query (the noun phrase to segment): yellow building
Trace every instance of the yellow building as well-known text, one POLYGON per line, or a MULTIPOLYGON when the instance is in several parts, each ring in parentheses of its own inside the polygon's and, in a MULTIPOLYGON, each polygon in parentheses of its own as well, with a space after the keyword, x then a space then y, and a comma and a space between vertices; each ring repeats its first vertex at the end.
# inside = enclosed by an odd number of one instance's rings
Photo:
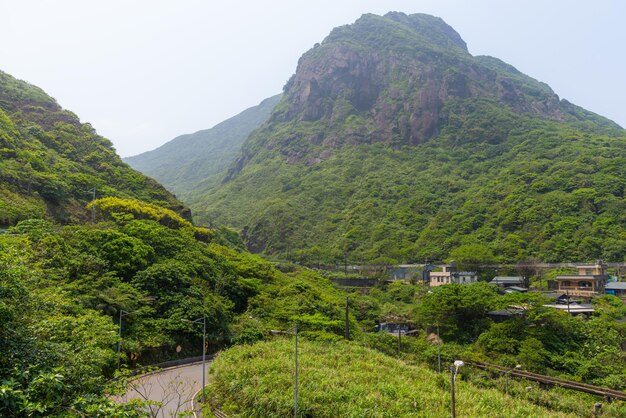
POLYGON ((593 265, 583 265, 577 267, 578 271, 578 275, 565 275, 556 277, 557 287, 557 291, 570 296, 587 297, 592 297, 604 293, 605 287, 608 277, 605 273, 606 265, 599 261, 593 265))

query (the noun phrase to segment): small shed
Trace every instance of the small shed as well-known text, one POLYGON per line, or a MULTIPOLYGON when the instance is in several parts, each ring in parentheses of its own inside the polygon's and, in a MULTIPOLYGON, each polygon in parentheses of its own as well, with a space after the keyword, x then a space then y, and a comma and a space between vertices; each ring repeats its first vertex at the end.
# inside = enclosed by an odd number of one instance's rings
POLYGON ((393 334, 399 334, 403 335, 409 332, 409 323, 380 323, 377 327, 379 332, 385 332, 393 334))
POLYGON ((605 287, 605 293, 607 294, 616 296, 626 303, 626 282, 608 282, 605 287))

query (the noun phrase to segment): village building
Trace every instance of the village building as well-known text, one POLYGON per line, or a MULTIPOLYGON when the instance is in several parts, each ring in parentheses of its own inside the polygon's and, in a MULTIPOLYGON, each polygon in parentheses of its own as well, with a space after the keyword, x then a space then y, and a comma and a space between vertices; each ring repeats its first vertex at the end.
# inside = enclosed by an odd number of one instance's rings
POLYGON ((617 296, 626 304, 626 282, 610 282, 605 285, 605 293, 611 295, 617 296))
POLYGON ((574 296, 590 298, 604 293, 608 277, 605 273, 606 265, 599 261, 593 265, 585 265, 577 266, 578 275, 568 275, 558 276, 555 278, 557 285, 556 291, 563 293, 569 296, 574 296))
POLYGON ((475 283, 479 280, 476 272, 471 272, 465 271, 456 273, 454 265, 444 265, 441 272, 433 271, 429 272, 429 283, 431 287, 454 283, 461 284, 468 284, 475 283))
POLYGON ((517 276, 497 276, 488 283, 493 284, 503 288, 509 288, 513 287, 519 289, 525 289, 524 285, 524 281, 523 277, 517 276))

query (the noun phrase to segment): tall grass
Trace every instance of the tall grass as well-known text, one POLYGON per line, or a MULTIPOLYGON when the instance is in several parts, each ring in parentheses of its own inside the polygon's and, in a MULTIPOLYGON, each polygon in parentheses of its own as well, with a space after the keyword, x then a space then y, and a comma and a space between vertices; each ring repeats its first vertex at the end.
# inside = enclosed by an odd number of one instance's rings
MULTIPOLYGON (((445 417, 450 415, 450 373, 439 374, 424 367, 414 366, 367 348, 346 342, 325 343, 302 340, 299 354, 300 366, 299 370, 300 386, 299 417, 445 417)), ((282 339, 235 347, 222 353, 215 361, 211 370, 211 381, 208 391, 210 401, 232 417, 293 417, 294 389, 293 340, 282 339)), ((536 405, 529 401, 506 395, 495 388, 481 388, 460 378, 457 382, 457 417, 563 417, 587 415, 562 412, 536 405)), ((592 410, 591 404, 588 409, 590 415, 592 410)), ((610 414, 604 416, 620 416, 610 414)))

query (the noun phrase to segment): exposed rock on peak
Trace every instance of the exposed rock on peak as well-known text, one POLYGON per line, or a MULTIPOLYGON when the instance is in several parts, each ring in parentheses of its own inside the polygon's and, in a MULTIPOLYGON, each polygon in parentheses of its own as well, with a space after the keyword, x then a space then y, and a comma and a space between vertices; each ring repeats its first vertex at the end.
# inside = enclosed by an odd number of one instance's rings
POLYGON ((384 17, 406 25, 430 40, 431 42, 436 43, 443 47, 448 48, 454 46, 462 49, 467 52, 467 46, 465 42, 458 33, 441 18, 425 14, 417 14, 407 15, 401 12, 389 12, 384 17))
MULTIPOLYGON (((465 43, 457 32, 439 18, 421 14, 408 15, 392 11, 383 17, 370 14, 364 15, 354 23, 334 29, 326 39, 303 55, 299 61, 296 73, 285 86, 285 100, 270 117, 272 123, 308 123, 307 133, 301 135, 296 129, 282 135, 262 135, 258 139, 270 148, 280 148, 287 161, 296 162, 306 155, 312 144, 304 139, 314 135, 322 147, 334 148, 348 144, 386 142, 395 146, 420 144, 439 134, 449 121, 445 106, 462 106, 464 101, 472 99, 486 99, 498 106, 505 106, 517 114, 561 121, 578 119, 580 112, 560 103, 558 96, 547 86, 521 73, 513 67, 493 57, 474 57, 469 54, 465 43), (293 149, 293 142, 301 142, 296 153, 293 149)), ((307 156, 307 161, 319 161, 318 154, 312 159, 307 156)), ((239 162, 250 159, 244 155, 239 162)))

